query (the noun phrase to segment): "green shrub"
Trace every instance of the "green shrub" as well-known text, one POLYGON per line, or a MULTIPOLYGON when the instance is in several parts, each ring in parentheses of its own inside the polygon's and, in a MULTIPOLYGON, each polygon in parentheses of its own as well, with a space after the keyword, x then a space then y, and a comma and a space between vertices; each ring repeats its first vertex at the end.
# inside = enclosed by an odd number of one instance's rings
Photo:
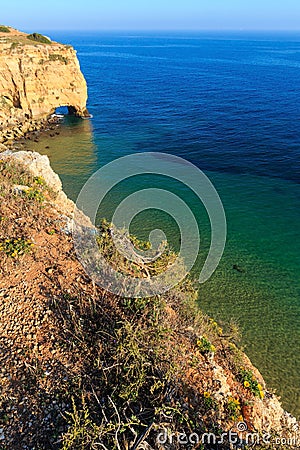
POLYGON ((44 36, 38 33, 33 33, 29 35, 28 34, 27 38, 33 41, 35 41, 41 43, 47 44, 51 44, 51 40, 44 36))
POLYGON ((209 392, 205 391, 207 392, 204 392, 203 397, 204 406, 206 410, 214 409, 218 406, 217 405, 215 401, 209 392))
POLYGON ((241 369, 240 370, 239 377, 238 377, 240 381, 246 389, 249 389, 252 393, 252 394, 261 398, 263 400, 264 396, 263 388, 259 383, 254 376, 252 371, 244 368, 243 368, 241 369))
POLYGON ((231 397, 229 397, 226 407, 229 417, 232 420, 236 420, 241 419, 242 421, 241 411, 241 407, 240 402, 238 399, 231 397))
POLYGON ((63 56, 59 54, 50 54, 49 56, 49 60, 52 61, 60 61, 65 64, 67 65, 69 61, 69 59, 68 58, 63 56))
POLYGON ((31 241, 23 239, 24 238, 19 238, 17 239, 6 239, 1 241, 0 244, 0 250, 5 252, 7 256, 9 256, 13 258, 15 258, 22 255, 26 253, 29 253, 33 245, 31 241))
POLYGON ((0 32, 10 33, 10 29, 8 27, 1 25, 0 28, 0 32))
POLYGON ((34 183, 40 186, 45 186, 46 183, 45 182, 44 178, 40 176, 36 176, 35 178, 34 176, 34 180, 33 178, 34 183))
POLYGON ((41 190, 33 188, 30 188, 24 193, 26 197, 30 200, 35 200, 40 203, 42 203, 45 199, 43 192, 41 190))
POLYGON ((211 343, 204 335, 197 340, 197 346, 202 354, 210 353, 212 352, 213 354, 216 350, 215 346, 211 344, 211 343))

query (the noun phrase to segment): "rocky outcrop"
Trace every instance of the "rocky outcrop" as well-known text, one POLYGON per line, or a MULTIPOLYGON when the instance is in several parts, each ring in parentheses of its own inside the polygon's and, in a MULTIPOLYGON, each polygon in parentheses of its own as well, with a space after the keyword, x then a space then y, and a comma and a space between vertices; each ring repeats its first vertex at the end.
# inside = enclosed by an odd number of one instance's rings
POLYGON ((13 152, 7 149, 7 150, 0 154, 1 160, 14 165, 21 168, 34 177, 41 177, 55 195, 55 206, 59 208, 61 212, 70 218, 72 217, 74 211, 75 205, 72 200, 68 199, 62 188, 62 183, 58 175, 51 169, 49 158, 45 155, 41 155, 36 152, 21 151, 17 152, 13 152))
POLYGON ((15 138, 36 127, 38 122, 42 122, 50 116, 58 106, 65 106, 69 107, 69 113, 82 117, 89 116, 86 108, 87 96, 87 88, 85 80, 81 72, 75 49, 71 47, 53 42, 45 44, 29 40, 26 34, 11 29, 11 33, 0 33, 0 142, 6 138, 15 138))
MULTIPOLYGON (((0 160, 13 165, 23 170, 27 173, 34 177, 41 177, 54 195, 53 206, 61 213, 65 215, 67 222, 67 226, 71 231, 71 221, 73 217, 75 206, 74 202, 68 198, 63 189, 62 183, 58 175, 52 170, 48 156, 40 154, 36 152, 26 151, 22 151, 14 152, 0 144, 0 156, 0 160), (1 150, 6 150, 2 152, 2 154, 1 150)), ((81 222, 87 227, 91 229, 95 229, 89 218, 79 211, 76 214, 80 214, 81 222)), ((30 187, 26 186, 19 186, 17 185, 13 187, 17 191, 24 191, 30 187)))

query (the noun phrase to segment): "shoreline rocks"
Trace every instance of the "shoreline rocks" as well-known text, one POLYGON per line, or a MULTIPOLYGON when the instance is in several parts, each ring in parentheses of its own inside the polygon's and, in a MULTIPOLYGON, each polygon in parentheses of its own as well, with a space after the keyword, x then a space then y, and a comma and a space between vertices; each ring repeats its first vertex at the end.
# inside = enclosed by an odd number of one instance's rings
POLYGON ((12 128, 6 128, 3 132, 0 128, 0 143, 6 147, 13 147, 14 143, 22 139, 32 139, 36 137, 35 133, 38 133, 48 129, 54 125, 58 125, 60 123, 60 119, 56 116, 51 115, 51 116, 45 119, 41 120, 30 120, 24 123, 20 122, 12 128))

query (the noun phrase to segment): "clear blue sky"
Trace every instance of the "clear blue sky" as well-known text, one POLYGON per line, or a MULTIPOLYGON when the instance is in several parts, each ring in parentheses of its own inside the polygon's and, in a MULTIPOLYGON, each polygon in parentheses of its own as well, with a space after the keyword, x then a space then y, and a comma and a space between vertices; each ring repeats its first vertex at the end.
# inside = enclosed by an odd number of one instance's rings
POLYGON ((7 24, 25 30, 33 30, 70 29, 77 30, 125 29, 142 30, 184 29, 191 30, 212 29, 289 30, 300 30, 300 0, 80 0, 7 0, 0 14, 0 23, 7 24))

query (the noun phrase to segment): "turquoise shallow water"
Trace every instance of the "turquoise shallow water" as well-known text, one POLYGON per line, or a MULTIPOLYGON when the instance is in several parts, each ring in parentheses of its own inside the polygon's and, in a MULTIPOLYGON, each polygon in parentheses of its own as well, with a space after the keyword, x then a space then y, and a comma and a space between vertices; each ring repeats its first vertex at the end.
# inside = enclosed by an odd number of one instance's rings
MULTIPOLYGON (((201 308, 218 320, 225 322, 233 318, 239 325, 242 333, 242 342, 249 356, 262 372, 271 387, 281 395, 285 406, 295 414, 299 414, 300 382, 299 361, 296 356, 300 345, 299 318, 300 314, 299 296, 300 292, 299 271, 300 263, 299 240, 300 200, 300 185, 289 181, 264 177, 212 172, 206 172, 219 192, 226 212, 228 224, 228 237, 224 255, 218 268, 210 280, 199 287, 200 296, 199 301, 201 308), (240 273, 233 269, 235 263, 245 271, 240 273)), ((84 121, 65 126, 61 131, 61 136, 53 138, 41 137, 39 143, 26 144, 29 148, 49 155, 54 170, 58 172, 62 178, 65 189, 70 197, 76 200, 77 194, 87 178, 98 165, 97 152, 89 122, 84 121), (45 149, 49 144, 51 149, 45 149)), ((179 239, 178 230, 175 223, 165 215, 156 214, 152 212, 142 214, 133 222, 132 231, 141 238, 148 238, 150 231, 158 227, 162 228, 175 249, 179 239)), ((201 249, 199 259, 194 272, 199 273, 210 242, 210 228, 208 218, 198 199, 187 189, 183 189, 175 183, 172 191, 182 196, 194 212, 200 225, 201 239, 201 249)), ((102 207, 100 216, 111 217, 120 200, 136 190, 151 184, 149 179, 139 178, 122 184, 120 188, 114 190, 102 207)), ((158 178, 155 185, 169 189, 170 185, 164 180, 158 178)))
MULTIPOLYGON (((218 268, 210 280, 200 287, 200 307, 220 321, 236 320, 242 331, 242 344, 271 387, 277 390, 288 410, 300 416, 300 281, 299 277, 300 261, 300 145, 298 96, 300 85, 300 35, 170 35, 135 35, 117 34, 64 34, 51 37, 75 45, 89 88, 89 109, 94 117, 91 121, 66 120, 58 137, 41 137, 39 143, 26 141, 26 148, 48 154, 54 169, 61 175, 66 193, 74 200, 87 178, 98 168, 120 156, 143 151, 167 152, 186 158, 205 172, 213 182, 224 204, 228 223, 228 237, 224 255, 218 268), (232 269, 235 263, 243 269, 243 274, 232 269)), ((195 272, 201 267, 210 243, 210 229, 207 215, 196 197, 187 189, 163 179, 155 179, 155 185, 170 189, 182 197, 194 212, 200 227, 202 244, 195 272)), ((179 244, 178 230, 170 217, 151 212, 142 214, 133 222, 132 231, 145 239, 153 228, 163 228, 175 248, 179 244)), ((138 189, 152 185, 148 176, 127 181, 113 191, 101 208, 100 215, 108 218, 122 198, 138 189)))

